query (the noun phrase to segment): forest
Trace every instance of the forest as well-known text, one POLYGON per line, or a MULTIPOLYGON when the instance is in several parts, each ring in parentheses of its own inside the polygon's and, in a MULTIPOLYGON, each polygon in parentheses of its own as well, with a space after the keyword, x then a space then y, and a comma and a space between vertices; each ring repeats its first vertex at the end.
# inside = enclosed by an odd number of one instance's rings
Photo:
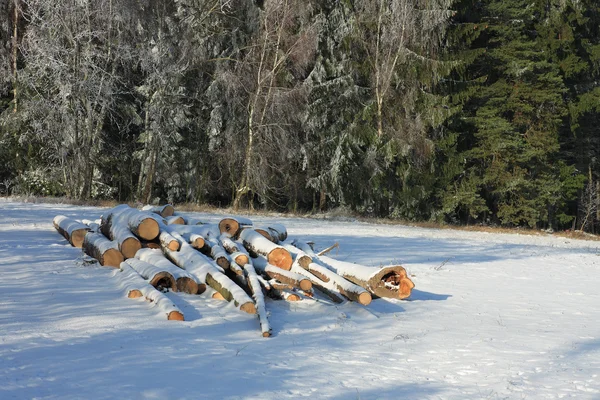
POLYGON ((417 221, 554 229, 600 230, 600 2, 593 0, 144 0, 0 0, 0 195, 62 196, 81 200, 108 199, 122 202, 207 204, 222 207, 300 212, 317 212, 340 208, 359 215, 417 221))

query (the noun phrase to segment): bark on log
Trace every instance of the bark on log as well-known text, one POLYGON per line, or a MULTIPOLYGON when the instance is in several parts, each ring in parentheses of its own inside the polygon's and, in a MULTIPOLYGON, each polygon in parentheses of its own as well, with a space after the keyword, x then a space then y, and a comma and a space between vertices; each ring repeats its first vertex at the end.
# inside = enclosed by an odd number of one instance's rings
POLYGON ((312 287, 312 282, 304 276, 294 272, 283 270, 272 265, 263 257, 252 258, 252 263, 258 272, 278 281, 304 290, 310 290, 312 287))
POLYGON ((225 250, 217 241, 213 240, 209 240, 210 251, 210 255, 215 261, 223 270, 227 270, 230 268, 231 262, 230 258, 225 250))
POLYGON ((261 255, 265 256, 270 264, 285 270, 290 270, 293 261, 290 252, 283 247, 275 244, 252 229, 244 229, 240 235, 245 247, 250 253, 250 255, 261 255))
POLYGON ((376 296, 381 297, 404 299, 409 297, 414 286, 403 267, 398 265, 387 266, 378 268, 365 266, 337 260, 326 256, 321 256, 316 258, 322 265, 348 280, 364 288, 376 296))
POLYGON ((132 234, 127 223, 118 217, 118 214, 111 213, 106 216, 101 218, 100 231, 108 238, 116 242, 119 250, 126 259, 134 257, 136 252, 142 247, 140 240, 132 234))
POLYGON ((128 262, 122 262, 120 265, 121 274, 118 278, 123 286, 125 287, 129 297, 135 297, 130 294, 137 292, 141 294, 164 314, 165 314, 168 320, 184 320, 184 316, 180 309, 172 303, 170 299, 153 287, 147 282, 132 268, 128 262))
POLYGON ((159 224, 163 221, 153 213, 149 212, 139 211, 124 204, 113 208, 103 214, 103 219, 108 219, 111 214, 112 214, 113 223, 119 222, 128 226, 132 233, 136 235, 139 238, 145 240, 153 240, 158 237, 160 231, 159 224))
POLYGON ((344 298, 337 292, 327 287, 328 283, 322 281, 310 272, 301 267, 295 262, 290 271, 295 272, 306 277, 310 280, 312 284, 314 289, 318 291, 330 299, 335 303, 344 303, 344 298))
POLYGON ((153 265, 160 270, 168 272, 175 278, 177 289, 177 291, 192 294, 201 294, 206 290, 206 286, 204 283, 200 283, 193 275, 169 261, 164 255, 161 250, 147 249, 142 249, 136 253, 136 258, 153 265))
POLYGON ((247 275, 248 286, 249 286, 256 305, 259 321, 263 337, 269 337, 271 334, 271 328, 267 317, 267 313, 266 309, 264 296, 262 292, 260 283, 258 277, 254 268, 251 264, 246 264, 243 268, 247 275))
POLYGON ((124 258, 122 254, 118 249, 116 243, 108 239, 100 233, 88 232, 85 237, 82 248, 85 253, 94 258, 103 266, 108 266, 118 268, 120 263, 124 261, 124 258))
POLYGON ((146 211, 155 213, 160 215, 163 217, 168 217, 173 216, 175 211, 173 206, 169 204, 168 204, 156 206, 151 205, 147 205, 142 208, 142 211, 146 211))
POLYGON ((83 244, 87 232, 91 230, 88 226, 75 220, 61 215, 57 215, 53 220, 53 224, 56 230, 74 247, 81 248, 83 244))
POLYGON ((128 259, 127 263, 143 278, 152 286, 161 291, 164 289, 169 289, 175 292, 177 291, 177 286, 176 281, 172 274, 159 268, 154 265, 136 258, 128 259))
POLYGON ((209 259, 194 249, 188 244, 184 242, 178 252, 163 248, 164 253, 172 262, 196 276, 202 282, 204 282, 223 295, 224 298, 232 302, 243 311, 252 314, 256 314, 256 308, 254 303, 246 293, 220 270, 213 260, 209 259))
POLYGON ((232 237, 237 238, 242 228, 252 226, 252 221, 246 218, 240 217, 229 217, 227 218, 223 218, 219 223, 219 229, 222 234, 226 234, 232 237))

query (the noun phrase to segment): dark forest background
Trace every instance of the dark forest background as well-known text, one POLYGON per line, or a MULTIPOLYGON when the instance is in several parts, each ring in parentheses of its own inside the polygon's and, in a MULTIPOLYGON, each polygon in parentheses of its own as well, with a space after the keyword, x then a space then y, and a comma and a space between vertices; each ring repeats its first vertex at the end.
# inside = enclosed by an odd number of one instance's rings
POLYGON ((321 211, 341 206, 363 215, 426 221, 598 231, 600 227, 600 5, 597 0, 375 0, 371 1, 331 0, 0 0, 0 195, 67 196, 74 199, 112 199, 120 201, 191 203, 288 211, 321 211))

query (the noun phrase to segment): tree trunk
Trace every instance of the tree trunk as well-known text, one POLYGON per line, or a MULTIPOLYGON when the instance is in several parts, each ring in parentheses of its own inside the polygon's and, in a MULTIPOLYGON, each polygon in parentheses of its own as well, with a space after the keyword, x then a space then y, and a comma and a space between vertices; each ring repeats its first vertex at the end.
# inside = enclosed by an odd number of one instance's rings
POLYGON ((249 286, 256 304, 257 312, 260 323, 262 333, 263 337, 269 337, 271 334, 271 328, 268 320, 264 297, 258 277, 255 270, 251 264, 244 265, 244 270, 247 275, 248 286, 249 286))
POLYGON ((260 254, 266 257, 269 263, 285 270, 290 270, 292 263, 292 258, 288 250, 281 246, 275 244, 252 229, 244 229, 241 234, 240 237, 251 256, 260 254))
POLYGON ((252 226, 252 221, 246 218, 240 217, 228 217, 222 219, 219 223, 219 229, 221 233, 229 236, 230 237, 237 238, 240 233, 242 229, 252 226))
POLYGON ((88 255, 96 259, 103 266, 109 266, 117 268, 119 267, 120 263, 124 261, 124 258, 122 254, 118 249, 116 242, 111 241, 100 233, 88 232, 85 236, 82 247, 84 252, 88 255))
POLYGON ((53 220, 53 224, 55 228, 61 235, 66 238, 73 247, 81 248, 83 244, 86 233, 91 230, 87 225, 61 215, 57 215, 53 220))
POLYGON ((151 302, 166 316, 168 320, 177 320, 182 321, 184 320, 184 316, 180 309, 172 303, 170 299, 157 290, 142 278, 131 266, 127 261, 120 264, 121 273, 116 275, 128 293, 128 297, 133 298, 137 297, 134 293, 139 293, 147 300, 151 302))
POLYGON ((176 282, 177 291, 192 294, 202 294, 206 289, 206 285, 203 283, 199 283, 193 275, 181 268, 175 265, 168 260, 160 250, 154 249, 144 249, 137 252, 136 257, 138 259, 153 265, 161 271, 169 272, 174 278, 176 282))
POLYGON ((13 26, 12 49, 12 58, 13 80, 13 113, 16 113, 18 110, 18 73, 17 69, 18 51, 18 34, 19 12, 19 0, 14 0, 13 26))
POLYGON ((118 216, 110 212, 106 217, 102 217, 99 229, 106 237, 117 242, 119 250, 126 259, 134 257, 137 251, 142 248, 140 240, 132 234, 125 222, 126 221, 118 220, 118 216), (116 217, 118 221, 114 221, 116 217))
POLYGON ((163 248, 163 252, 173 263, 186 270, 195 276, 202 282, 206 283, 221 294, 226 299, 232 302, 243 311, 252 314, 256 314, 256 309, 254 303, 242 289, 221 272, 215 263, 194 249, 188 244, 183 242, 179 251, 172 251, 167 248, 163 248))

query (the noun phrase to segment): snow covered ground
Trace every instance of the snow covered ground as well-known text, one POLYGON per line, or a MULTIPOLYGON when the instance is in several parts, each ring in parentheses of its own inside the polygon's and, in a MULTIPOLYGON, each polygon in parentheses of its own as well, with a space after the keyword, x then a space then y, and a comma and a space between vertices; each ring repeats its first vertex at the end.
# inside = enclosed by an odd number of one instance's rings
MULTIPOLYGON (((144 301, 124 298, 111 269, 84 263, 81 250, 72 247, 52 228, 52 218, 57 214, 90 219, 98 218, 103 209, 62 205, 19 203, 0 198, 0 399, 115 399, 295 399, 304 397, 341 399, 463 399, 467 398, 502 399, 600 398, 600 243, 553 237, 495 234, 294 218, 276 219, 287 226, 290 236, 313 240, 319 249, 339 241, 340 249, 334 257, 373 266, 401 262, 417 284, 409 301, 378 299, 366 308, 349 302, 338 306, 308 301, 297 303, 267 301, 274 337, 262 339, 256 317, 239 312, 227 303, 202 296, 167 294, 184 311, 186 322, 168 321, 144 301)), ((196 214, 217 221, 218 215, 196 214)))

